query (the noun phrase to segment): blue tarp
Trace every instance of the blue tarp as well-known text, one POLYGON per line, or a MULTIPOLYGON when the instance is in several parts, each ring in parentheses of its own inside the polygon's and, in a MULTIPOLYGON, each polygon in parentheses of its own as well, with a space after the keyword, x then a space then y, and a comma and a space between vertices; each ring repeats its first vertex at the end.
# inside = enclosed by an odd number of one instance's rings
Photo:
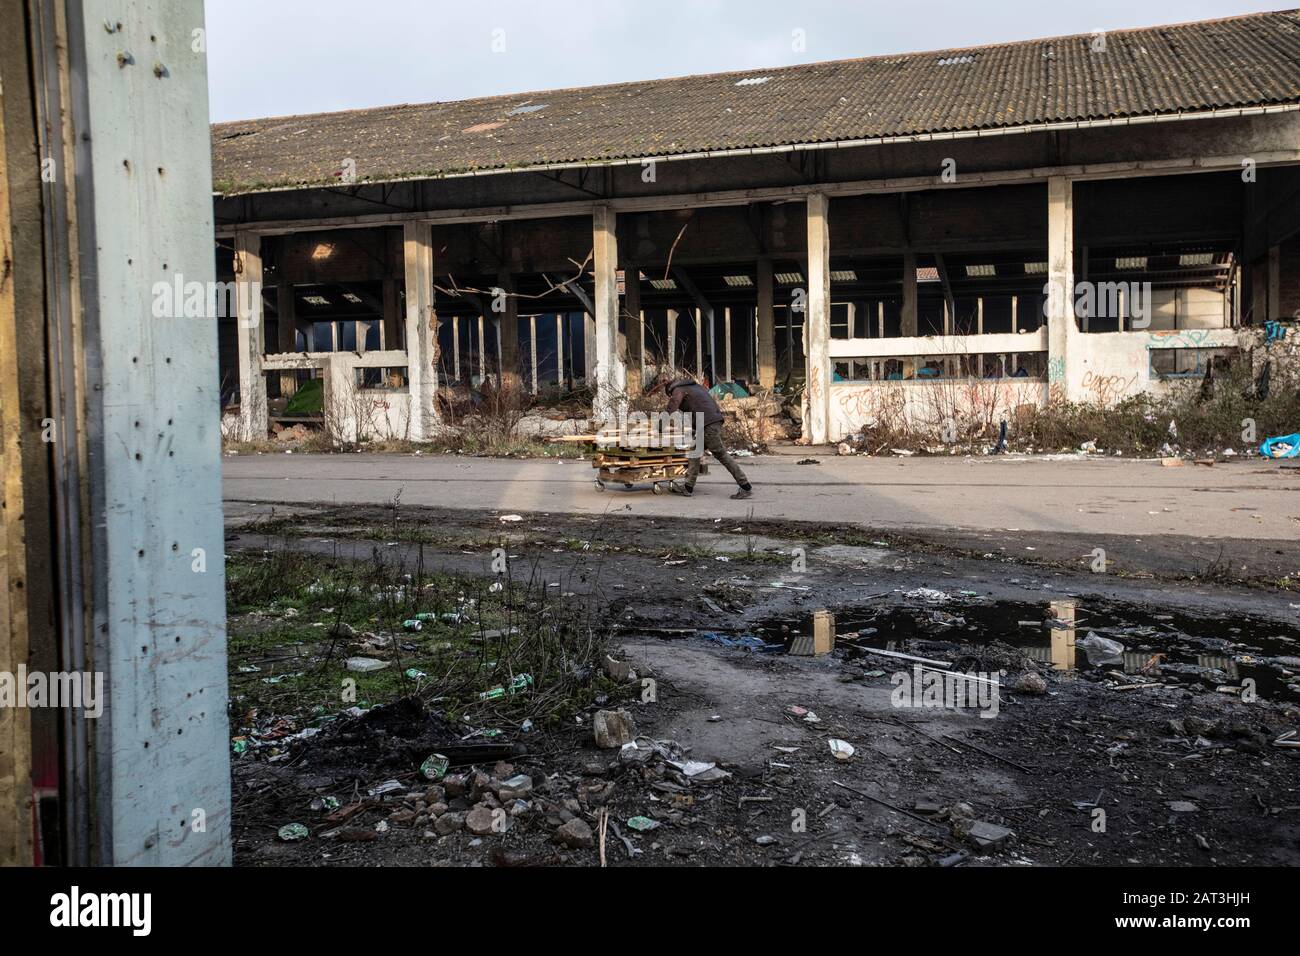
POLYGON ((749 393, 739 384, 732 382, 723 382, 717 384, 710 389, 710 394, 715 398, 720 398, 726 395, 730 395, 735 398, 744 398, 749 397, 749 393))
POLYGON ((733 638, 713 631, 698 631, 697 636, 709 641, 717 643, 725 647, 736 647, 767 651, 778 651, 784 649, 782 644, 768 644, 760 638, 750 634, 744 634, 733 638))
POLYGON ((1266 458, 1294 458, 1300 455, 1300 434, 1291 434, 1284 436, 1272 437, 1265 440, 1260 447, 1260 454, 1266 458))

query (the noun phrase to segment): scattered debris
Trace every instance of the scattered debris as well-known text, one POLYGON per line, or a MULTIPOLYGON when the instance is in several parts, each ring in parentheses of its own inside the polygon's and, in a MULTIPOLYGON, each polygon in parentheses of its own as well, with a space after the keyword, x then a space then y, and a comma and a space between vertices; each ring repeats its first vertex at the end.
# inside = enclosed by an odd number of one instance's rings
POLYGON ((277 832, 277 835, 280 840, 286 842, 294 842, 306 839, 309 835, 309 830, 304 824, 298 823, 291 823, 281 827, 277 832))
POLYGON ((623 709, 613 711, 607 710, 598 711, 592 720, 596 746, 602 749, 618 749, 634 741, 636 737, 635 723, 630 713, 623 709))
POLYGON ((1036 671, 1025 671, 1018 679, 1014 686, 1017 691, 1033 696, 1046 695, 1048 687, 1046 679, 1036 671))
POLYGON ((840 761, 847 761, 855 754, 855 748, 846 741, 838 738, 830 738, 828 742, 831 751, 835 758, 840 761))

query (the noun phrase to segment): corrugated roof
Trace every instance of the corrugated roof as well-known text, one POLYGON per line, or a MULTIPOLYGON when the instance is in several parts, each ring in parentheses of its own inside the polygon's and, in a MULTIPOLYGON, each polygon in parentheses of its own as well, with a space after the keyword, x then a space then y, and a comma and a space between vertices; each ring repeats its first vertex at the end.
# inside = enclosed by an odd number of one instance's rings
POLYGON ((458 101, 221 123, 212 126, 214 184, 226 195, 266 189, 341 183, 345 157, 354 161, 358 182, 373 182, 530 167, 1014 127, 1300 102, 1300 9, 1105 34, 1105 52, 1097 52, 1091 34, 977 47, 458 101))

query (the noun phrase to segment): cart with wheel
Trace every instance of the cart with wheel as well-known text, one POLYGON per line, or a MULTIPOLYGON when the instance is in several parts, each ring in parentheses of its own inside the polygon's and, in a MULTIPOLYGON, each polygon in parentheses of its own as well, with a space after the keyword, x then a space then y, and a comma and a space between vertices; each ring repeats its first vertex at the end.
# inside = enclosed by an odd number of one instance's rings
MULTIPOLYGON (((690 460, 686 452, 693 446, 689 437, 680 435, 657 436, 653 444, 646 435, 612 433, 566 437, 557 440, 568 442, 581 442, 589 445, 592 467, 598 471, 593 483, 598 491, 605 491, 610 485, 620 484, 628 489, 647 484, 655 495, 664 493, 669 482, 684 478, 688 472, 690 460)), ((707 466, 702 464, 701 473, 707 473, 707 466)))

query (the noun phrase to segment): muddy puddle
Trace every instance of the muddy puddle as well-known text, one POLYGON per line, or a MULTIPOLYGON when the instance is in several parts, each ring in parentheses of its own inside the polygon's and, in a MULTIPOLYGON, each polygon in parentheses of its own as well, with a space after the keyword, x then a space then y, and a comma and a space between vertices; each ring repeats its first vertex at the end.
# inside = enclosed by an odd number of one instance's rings
MULTIPOLYGON (((1254 692, 1267 699, 1300 699, 1300 628, 1264 620, 1200 617, 1175 612, 1163 613, 1136 606, 1072 600, 1039 603, 953 599, 936 591, 908 594, 910 604, 889 603, 834 609, 831 616, 835 647, 851 658, 871 658, 884 670, 906 661, 868 653, 868 649, 946 659, 962 670, 978 664, 984 649, 1003 644, 1062 673, 1094 673, 1100 669, 1168 683, 1195 683, 1213 688, 1253 681, 1254 692)), ((816 631, 813 614, 760 621, 740 641, 775 652, 802 652, 816 631)))

